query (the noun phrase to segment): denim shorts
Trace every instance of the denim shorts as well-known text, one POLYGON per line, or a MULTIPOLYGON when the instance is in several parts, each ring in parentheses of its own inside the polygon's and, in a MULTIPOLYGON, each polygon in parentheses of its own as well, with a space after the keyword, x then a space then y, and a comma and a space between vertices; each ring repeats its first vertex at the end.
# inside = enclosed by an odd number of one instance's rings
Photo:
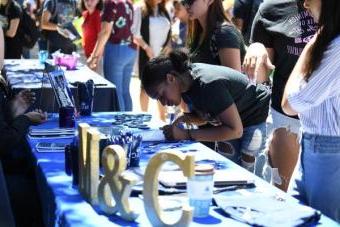
POLYGON ((243 129, 243 134, 241 138, 233 140, 222 142, 217 142, 217 151, 224 156, 238 164, 241 165, 241 161, 242 153, 256 158, 265 148, 266 136, 266 122, 247 127, 243 129))
POLYGON ((340 136, 323 136, 304 133, 303 132, 301 142, 301 151, 298 163, 295 169, 290 183, 288 193, 297 198, 303 203, 321 211, 322 213, 339 222, 340 220, 340 195, 339 191, 340 187, 340 136))
POLYGON ((259 158, 265 163, 263 169, 259 175, 267 181, 272 184, 276 184, 281 185, 282 181, 281 177, 277 168, 272 168, 269 163, 268 153, 270 144, 273 136, 273 132, 277 129, 281 128, 285 128, 288 132, 293 133, 299 136, 300 132, 300 121, 297 119, 289 117, 277 111, 271 107, 269 110, 269 114, 266 121, 267 125, 267 139, 265 147, 265 151, 259 158))
POLYGON ((276 129, 281 128, 285 128, 290 132, 298 135, 300 130, 300 121, 297 119, 290 117, 287 116, 275 110, 271 107, 269 110, 269 113, 266 121, 267 125, 267 134, 268 136, 272 134, 276 129))

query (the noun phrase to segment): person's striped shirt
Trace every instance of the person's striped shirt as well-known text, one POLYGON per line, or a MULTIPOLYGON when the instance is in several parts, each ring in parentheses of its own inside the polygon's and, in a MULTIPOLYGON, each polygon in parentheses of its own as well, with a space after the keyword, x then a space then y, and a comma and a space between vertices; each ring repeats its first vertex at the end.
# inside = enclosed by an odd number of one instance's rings
POLYGON ((301 122, 301 127, 304 133, 305 132, 318 135, 340 136, 340 35, 332 41, 327 49, 324 53, 320 66, 312 74, 308 82, 301 78, 300 81, 295 88, 289 88, 288 93, 288 101, 292 108, 299 113, 299 117, 301 122))

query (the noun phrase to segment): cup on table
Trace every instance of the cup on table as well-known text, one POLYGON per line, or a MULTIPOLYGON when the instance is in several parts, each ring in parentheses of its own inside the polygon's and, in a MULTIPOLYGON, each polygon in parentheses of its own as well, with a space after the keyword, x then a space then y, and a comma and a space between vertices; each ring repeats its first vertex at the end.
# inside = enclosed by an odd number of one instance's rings
POLYGON ((81 116, 91 116, 93 108, 94 88, 94 84, 93 80, 88 80, 88 81, 84 83, 80 82, 78 84, 77 90, 78 94, 79 104, 79 112, 81 116))
POLYGON ((60 107, 59 110, 59 127, 62 128, 74 128, 75 126, 75 111, 74 107, 69 106, 67 107, 60 107))
POLYGON ((209 211, 213 195, 214 179, 213 181, 214 170, 214 166, 207 164, 204 164, 195 166, 195 175, 188 179, 187 186, 187 191, 189 199, 189 204, 193 209, 193 217, 199 217, 197 218, 205 217, 209 215, 209 211))
POLYGON ((38 54, 39 62, 42 64, 44 64, 48 58, 48 51, 46 50, 40 50, 38 54))

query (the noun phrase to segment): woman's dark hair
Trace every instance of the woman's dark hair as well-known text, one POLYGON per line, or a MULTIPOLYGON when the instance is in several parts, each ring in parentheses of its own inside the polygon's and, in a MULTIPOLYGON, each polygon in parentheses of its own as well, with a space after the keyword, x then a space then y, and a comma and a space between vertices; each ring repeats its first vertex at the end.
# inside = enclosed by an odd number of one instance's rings
MULTIPOLYGON (((96 6, 96 9, 100 11, 102 11, 104 7, 104 3, 103 0, 99 0, 96 6)), ((81 0, 80 3, 80 11, 82 12, 86 10, 87 10, 85 6, 85 0, 81 0)))
POLYGON ((150 60, 145 66, 141 75, 141 80, 142 86, 147 92, 153 89, 162 83, 166 81, 167 74, 170 73, 178 77, 188 72, 190 68, 189 57, 187 49, 176 49, 172 51, 167 55, 161 55, 157 57, 150 60))
POLYGON ((330 43, 334 38, 340 34, 340 0, 321 0, 321 9, 320 16, 318 24, 319 25, 319 29, 315 43, 312 45, 311 50, 309 54, 310 57, 307 59, 307 63, 305 67, 305 80, 309 81, 308 80, 313 72, 319 67, 324 54, 330 43))
MULTIPOLYGON (((153 8, 154 8, 153 4, 154 0, 144 0, 144 3, 142 8, 142 12, 143 16, 148 16, 153 14, 153 8)), ((159 14, 166 16, 168 18, 170 18, 168 11, 166 9, 166 0, 162 0, 158 5, 159 14)))
POLYGON ((205 34, 201 34, 203 33, 203 29, 199 23, 198 19, 193 20, 189 20, 188 27, 188 42, 191 52, 195 50, 201 45, 200 40, 201 35, 205 36, 203 40, 207 39, 207 35, 212 34, 218 23, 222 23, 226 21, 232 24, 230 20, 228 18, 225 12, 223 7, 222 0, 213 0, 212 4, 209 6, 208 11, 206 27, 206 31, 205 34))

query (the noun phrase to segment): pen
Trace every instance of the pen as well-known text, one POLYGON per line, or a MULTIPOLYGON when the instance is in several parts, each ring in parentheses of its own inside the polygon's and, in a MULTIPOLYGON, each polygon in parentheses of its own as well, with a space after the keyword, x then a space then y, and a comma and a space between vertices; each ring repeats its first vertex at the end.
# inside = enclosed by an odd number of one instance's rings
POLYGON ((213 194, 216 194, 227 191, 233 191, 241 189, 249 189, 254 188, 256 187, 254 183, 245 183, 247 184, 233 185, 221 188, 219 188, 213 191, 213 194))

